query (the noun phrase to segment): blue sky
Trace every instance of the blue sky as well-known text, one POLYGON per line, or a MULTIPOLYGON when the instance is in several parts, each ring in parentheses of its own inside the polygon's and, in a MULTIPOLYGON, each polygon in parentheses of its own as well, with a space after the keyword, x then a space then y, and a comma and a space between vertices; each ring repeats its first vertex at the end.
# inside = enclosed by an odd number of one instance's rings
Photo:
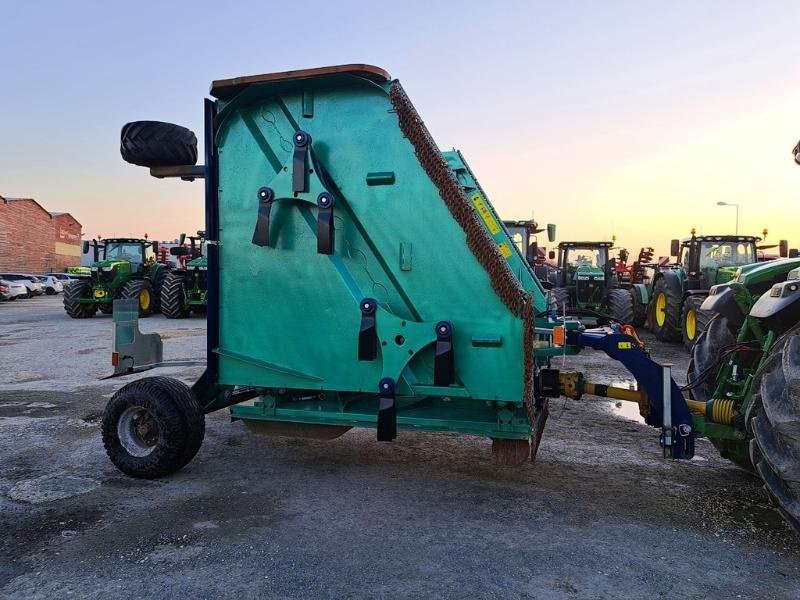
POLYGON ((558 223, 561 239, 617 235, 619 242, 632 248, 650 242, 665 252, 669 238, 685 234, 692 225, 709 233, 732 229, 732 211, 714 206, 718 200, 741 203, 741 229, 753 232, 769 226, 772 238, 787 237, 800 246, 795 209, 800 183, 800 168, 793 164, 789 151, 800 135, 800 97, 797 60, 800 8, 796 3, 678 2, 542 3, 308 2, 205 2, 1 2, 4 21, 0 40, 2 104, 0 123, 0 195, 37 197, 48 209, 72 211, 88 235, 143 234, 166 239, 202 227, 202 185, 151 179, 146 171, 123 163, 118 152, 119 129, 127 120, 152 119, 172 121, 201 132, 202 100, 214 78, 361 61, 381 66, 400 79, 442 148, 461 148, 502 216, 558 223))

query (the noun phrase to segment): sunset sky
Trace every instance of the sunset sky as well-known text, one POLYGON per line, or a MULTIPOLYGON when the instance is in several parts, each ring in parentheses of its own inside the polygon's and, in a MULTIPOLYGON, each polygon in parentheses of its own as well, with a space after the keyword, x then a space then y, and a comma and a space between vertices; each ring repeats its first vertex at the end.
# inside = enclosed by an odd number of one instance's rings
POLYGON ((735 209, 715 206, 718 200, 740 204, 740 233, 757 233, 768 226, 771 240, 788 237, 792 246, 800 246, 796 205, 800 195, 800 169, 789 153, 800 136, 800 6, 795 2, 685 2, 461 3, 438 7, 432 2, 257 2, 21 3, 0 1, 5 19, 0 44, 0 195, 34 197, 50 210, 69 211, 82 223, 87 236, 142 235, 165 240, 203 227, 202 184, 157 180, 121 160, 118 148, 120 126, 130 120, 155 119, 180 123, 202 134, 202 103, 211 79, 361 61, 381 66, 400 79, 442 149, 462 149, 502 218, 528 218, 557 223, 560 240, 582 238, 609 239, 612 234, 629 249, 652 244, 663 255, 671 238, 686 235, 692 226, 706 233, 733 233, 735 209))

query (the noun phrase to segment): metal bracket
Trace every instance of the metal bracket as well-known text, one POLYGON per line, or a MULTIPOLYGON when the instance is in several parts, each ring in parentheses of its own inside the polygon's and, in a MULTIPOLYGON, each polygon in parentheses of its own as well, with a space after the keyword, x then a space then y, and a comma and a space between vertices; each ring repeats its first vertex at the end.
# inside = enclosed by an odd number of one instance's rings
POLYGON ((272 205, 274 201, 274 193, 272 189, 268 187, 263 187, 258 190, 259 203, 257 221, 252 240, 252 244, 264 247, 269 245, 270 216, 272 205))
POLYGON ((317 226, 317 253, 331 255, 333 251, 335 243, 335 234, 333 208, 335 203, 333 195, 328 192, 321 192, 317 198, 318 211, 317 226))
POLYGON ((452 323, 448 321, 441 321, 436 324, 435 330, 436 334, 435 361, 434 362, 434 385, 439 386, 447 386, 455 382, 454 369, 454 355, 452 339, 453 329, 452 323))
POLYGON ((377 301, 372 298, 365 298, 360 302, 360 307, 362 315, 358 343, 358 361, 372 361, 377 358, 378 336, 377 338, 376 319, 377 301))
POLYGON ((294 135, 293 139, 294 143, 293 164, 292 187, 292 191, 296 193, 307 191, 307 162, 308 150, 311 143, 311 135, 299 129, 294 135))
POLYGON ((394 379, 387 377, 380 380, 379 385, 379 402, 377 418, 377 441, 393 441, 397 436, 397 414, 395 394, 395 388, 396 384, 394 379))
POLYGON ((157 178, 179 178, 184 181, 193 181, 196 179, 205 179, 205 165, 180 165, 182 166, 150 167, 150 175, 157 178))

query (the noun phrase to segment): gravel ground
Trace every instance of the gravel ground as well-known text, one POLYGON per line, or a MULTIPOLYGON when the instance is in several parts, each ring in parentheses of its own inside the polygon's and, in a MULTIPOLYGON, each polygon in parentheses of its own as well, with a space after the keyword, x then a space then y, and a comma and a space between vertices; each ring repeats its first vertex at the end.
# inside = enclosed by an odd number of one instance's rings
MULTIPOLYGON (((57 297, 0 304, 0 457, 0 596, 12 598, 115 597, 301 597, 770 598, 800 598, 800 543, 770 507, 757 479, 725 462, 701 439, 693 461, 675 462, 661 460, 656 432, 606 400, 555 401, 536 464, 504 469, 492 464, 489 440, 475 437, 401 432, 395 444, 377 444, 372 431, 354 431, 328 442, 256 436, 229 420, 225 411, 207 416, 207 438, 197 457, 180 474, 158 481, 131 480, 118 472, 104 456, 97 423, 106 399, 128 378, 100 381, 109 371, 111 317, 79 321, 67 318, 57 297)), ((205 321, 197 318, 173 322, 157 316, 142 321, 142 330, 163 332, 167 359, 191 359, 203 356, 205 321)), ((600 354, 588 352, 566 362, 602 384, 625 379, 626 371, 600 354)), ((655 358, 675 363, 676 379, 684 379, 687 357, 679 346, 660 345, 646 337, 655 358)), ((191 382, 199 369, 184 369, 180 374, 191 382)))

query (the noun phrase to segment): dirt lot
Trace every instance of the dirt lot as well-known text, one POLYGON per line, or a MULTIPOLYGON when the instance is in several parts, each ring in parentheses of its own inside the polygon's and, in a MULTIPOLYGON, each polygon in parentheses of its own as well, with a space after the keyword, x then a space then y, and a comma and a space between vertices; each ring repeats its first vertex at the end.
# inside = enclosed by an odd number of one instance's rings
MULTIPOLYGON (((208 416, 206 441, 194 461, 176 476, 155 482, 124 477, 105 459, 97 420, 108 397, 126 380, 97 381, 109 371, 111 317, 74 322, 64 314, 58 297, 0 304, 0 547, 0 596, 12 598, 113 597, 321 597, 752 598, 800 598, 800 542, 773 512, 757 480, 720 459, 708 442, 698 441, 698 457, 685 463, 662 460, 655 430, 625 417, 608 401, 555 402, 536 465, 498 469, 491 460, 488 439, 402 432, 395 444, 378 444, 372 431, 353 431, 332 442, 254 436, 229 419, 225 411, 208 416)), ((142 330, 164 332, 167 359, 201 358, 204 352, 204 320, 169 321, 159 316, 142 321, 142 330)), ((603 384, 627 377, 625 371, 599 354, 588 353, 567 361, 603 384)), ((660 346, 648 338, 654 357, 676 363, 676 379, 684 381, 687 356, 678 346, 660 346)), ((197 376, 198 368, 181 371, 188 381, 197 376)))

